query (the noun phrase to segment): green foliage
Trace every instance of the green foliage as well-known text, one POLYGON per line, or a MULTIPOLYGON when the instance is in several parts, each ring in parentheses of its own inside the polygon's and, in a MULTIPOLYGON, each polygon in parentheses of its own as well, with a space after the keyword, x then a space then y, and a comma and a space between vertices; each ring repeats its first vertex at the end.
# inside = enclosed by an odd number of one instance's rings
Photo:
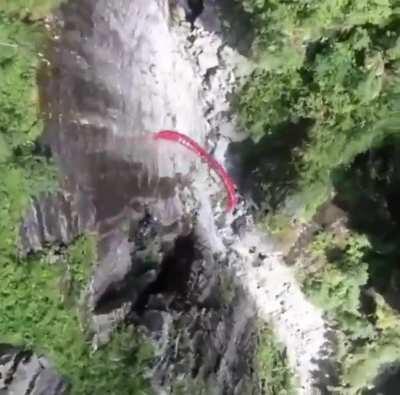
POLYGON ((78 292, 87 284, 89 264, 95 259, 93 237, 82 237, 68 248, 63 259, 51 264, 47 255, 17 262, 0 263, 0 275, 2 279, 0 313, 0 341, 24 346, 46 355, 54 362, 57 369, 67 377, 72 387, 72 394, 83 395, 90 395, 94 393, 103 393, 119 395, 127 394, 149 394, 149 385, 143 377, 144 370, 152 359, 152 347, 133 329, 125 329, 114 336, 110 343, 93 353, 90 343, 82 332, 78 303, 72 304, 68 308, 64 302, 65 296, 60 285, 67 262, 70 287, 79 300, 78 292))
POLYGON ((326 261, 324 268, 313 276, 307 276, 304 280, 304 290, 314 303, 322 307, 330 319, 335 320, 351 340, 370 338, 373 334, 373 328, 360 311, 360 300, 361 288, 366 285, 368 278, 368 265, 363 259, 364 253, 369 244, 365 238, 360 236, 349 237, 339 245, 335 243, 335 238, 332 234, 322 233, 314 242, 311 247, 313 255, 326 261))
POLYGON ((294 378, 293 373, 289 367, 284 346, 277 341, 271 329, 265 326, 259 333, 259 342, 257 350, 256 361, 257 370, 260 380, 260 388, 263 393, 273 395, 292 395, 296 394, 294 383, 294 378))
POLYGON ((255 139, 279 133, 280 125, 306 119, 310 121, 308 136, 300 152, 292 155, 300 174, 299 186, 303 202, 315 206, 313 197, 317 192, 319 204, 328 197, 331 189, 331 178, 333 170, 350 165, 356 155, 380 144, 389 136, 398 135, 399 115, 399 54, 400 32, 397 27, 400 16, 397 8, 390 0, 362 0, 357 2, 346 0, 301 1, 255 0, 244 0, 244 8, 252 14, 257 27, 258 39, 255 45, 255 51, 259 66, 238 98, 238 105, 243 125, 249 129, 255 139))
POLYGON ((382 366, 387 366, 400 361, 400 337, 398 333, 398 329, 400 324, 400 318, 399 314, 389 307, 384 300, 379 294, 375 293, 374 298, 377 305, 375 314, 378 336, 374 342, 369 342, 363 346, 358 348, 354 354, 350 355, 344 360, 343 369, 343 382, 348 384, 347 394, 351 395, 360 393, 367 384, 371 384, 380 371, 382 366))
POLYGON ((296 241, 298 237, 298 231, 297 224, 293 223, 288 215, 282 212, 283 211, 275 212, 272 211, 263 217, 261 224, 261 230, 266 232, 270 235, 273 240, 279 247, 284 253, 290 250, 290 249, 296 241))
POLYGON ((350 354, 348 358, 343 365, 343 374, 342 379, 344 384, 346 385, 342 392, 347 395, 357 395, 362 394, 367 385, 371 385, 383 366, 387 366, 400 361, 400 336, 394 336, 389 339, 386 335, 383 341, 379 340, 373 343, 369 343, 364 347, 359 349, 356 353, 350 354))
POLYGON ((42 125, 37 116, 38 110, 38 93, 36 83, 36 75, 39 64, 39 58, 35 55, 39 48, 39 44, 42 33, 41 28, 36 25, 27 25, 10 17, 6 14, 0 11, 0 65, 1 69, 0 80, 0 126, 2 153, 1 163, 12 155, 26 153, 41 133, 42 125))
POLYGON ((56 173, 49 160, 41 156, 35 154, 35 145, 42 129, 42 124, 38 114, 38 89, 36 85, 36 75, 39 65, 37 52, 43 35, 42 29, 37 24, 26 24, 4 12, 2 7, 0 11, 0 155, 0 169, 2 176, 0 180, 0 215, 2 219, 0 226, 0 260, 15 260, 15 244, 17 235, 18 225, 31 196, 50 190, 56 185, 56 173))
MULTIPOLYGON (((310 219, 322 203, 337 194, 338 200, 348 210, 349 224, 368 235, 368 239, 360 233, 351 232, 345 237, 324 231, 318 236, 311 247, 311 259, 318 261, 322 269, 314 273, 300 273, 305 291, 314 302, 320 306, 337 329, 338 341, 337 358, 341 364, 342 386, 337 392, 343 394, 360 394, 367 385, 371 384, 382 366, 400 360, 400 338, 395 329, 399 327, 399 318, 378 293, 373 294, 376 306, 373 312, 364 311, 362 302, 368 286, 375 285, 382 287, 398 261, 398 212, 393 208, 398 188, 397 153, 400 119, 399 104, 400 38, 398 2, 389 0, 286 0, 238 0, 252 17, 257 31, 257 38, 253 49, 258 66, 238 97, 238 107, 242 122, 257 142, 261 139, 266 146, 278 138, 287 141, 282 135, 282 128, 289 124, 293 132, 299 123, 306 121, 308 125, 306 137, 292 152, 289 162, 298 170, 291 173, 297 191, 290 191, 289 199, 284 197, 302 218, 310 219)), ((274 163, 270 153, 265 152, 265 161, 274 163)), ((277 182, 267 174, 266 184, 277 182)), ((277 146, 283 156, 283 150, 277 146)))
POLYGON ((50 11, 60 4, 62 0, 11 0, 9 1, 3 1, 0 5, 0 12, 4 12, 13 17, 21 19, 25 18, 30 20, 35 21, 39 20, 49 15, 50 11))
MULTIPOLYGON (((71 341, 79 334, 79 327, 75 313, 69 311, 63 306, 60 288, 60 280, 64 269, 63 265, 50 263, 46 254, 40 257, 5 261, 1 263, 0 272, 2 279, 2 286, 0 292, 2 303, 0 307, 1 314, 0 323, 0 335, 3 341, 20 344, 30 348, 40 343, 43 348, 46 341, 50 340, 51 353, 54 357, 57 353, 64 354, 64 343, 65 339, 62 334, 65 334, 66 330, 71 330, 71 341)), ((71 270, 71 283, 79 283, 80 279, 74 273, 80 269, 71 270)), ((76 266, 85 263, 76 261, 72 264, 76 266)), ((71 252, 75 249, 75 245, 71 245, 71 252)))
POLYGON ((400 337, 398 333, 398 328, 400 324, 400 316, 386 304, 382 296, 374 292, 373 297, 376 304, 375 311, 367 315, 363 310, 361 304, 361 297, 368 280, 368 265, 366 258, 371 247, 365 236, 349 235, 342 240, 331 233, 321 233, 311 245, 311 252, 314 258, 324 260, 325 264, 322 270, 312 275, 304 275, 303 282, 304 289, 314 303, 320 306, 337 327, 337 357, 341 365, 341 380, 342 386, 339 392, 348 395, 361 394, 366 387, 372 384, 382 366, 396 362, 400 360, 400 337))
POLYGON ((37 70, 40 65, 37 53, 39 49, 43 31, 41 27, 35 24, 27 24, 12 17, 8 11, 11 3, 15 5, 15 2, 7 2, 7 6, 1 5, 0 10, 0 169, 2 176, 0 180, 0 209, 2 221, 0 228, 1 241, 0 248, 4 255, 12 255, 14 247, 16 226, 30 197, 41 192, 49 190, 51 186, 55 185, 55 172, 47 159, 34 154, 35 143, 42 130, 42 123, 38 115, 38 89, 36 83, 37 70))
POLYGON ((68 282, 68 294, 73 296, 77 300, 83 290, 87 285, 87 281, 90 276, 93 265, 96 260, 96 239, 93 234, 92 236, 86 235, 87 236, 78 238, 72 245, 68 247, 65 258, 65 262, 67 266, 68 282))
POLYGON ((296 1, 290 0, 283 2, 279 0, 241 0, 246 11, 258 16, 260 39, 271 37, 275 42, 278 37, 284 46, 292 39, 293 45, 297 43, 314 41, 320 37, 324 37, 337 31, 350 29, 356 25, 382 25, 397 10, 390 0, 361 0, 357 2, 350 0, 300 0, 296 1))

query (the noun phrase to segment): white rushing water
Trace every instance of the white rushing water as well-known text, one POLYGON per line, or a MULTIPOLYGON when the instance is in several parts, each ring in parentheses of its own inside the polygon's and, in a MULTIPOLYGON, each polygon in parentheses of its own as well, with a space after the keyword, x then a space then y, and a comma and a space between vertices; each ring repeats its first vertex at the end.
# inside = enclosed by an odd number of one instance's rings
POLYGON ((287 267, 283 262, 281 254, 273 251, 271 244, 258 230, 254 229, 247 232, 242 239, 233 244, 232 248, 237 254, 235 264, 241 282, 252 297, 257 307, 259 316, 272 324, 277 338, 286 346, 289 362, 295 373, 299 394, 308 395, 318 393, 314 386, 315 379, 314 374, 319 375, 318 362, 327 358, 330 353, 330 346, 327 340, 327 328, 322 316, 322 311, 314 306, 306 299, 297 282, 292 268, 287 267), (259 260, 260 253, 265 259, 259 260))

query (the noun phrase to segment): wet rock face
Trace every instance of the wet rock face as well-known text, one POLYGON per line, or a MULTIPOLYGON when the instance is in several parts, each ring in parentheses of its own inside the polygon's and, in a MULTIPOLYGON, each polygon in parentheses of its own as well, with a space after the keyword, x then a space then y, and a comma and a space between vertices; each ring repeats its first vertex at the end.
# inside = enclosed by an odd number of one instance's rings
POLYGON ((54 243, 68 245, 72 240, 94 225, 94 211, 91 203, 86 196, 82 194, 73 199, 63 192, 52 195, 41 196, 34 200, 26 215, 23 223, 21 227, 21 252, 25 255, 32 251, 40 251, 44 245, 54 243))
MULTIPOLYGON (((60 11, 54 40, 49 51, 50 66, 41 73, 43 110, 47 117, 45 138, 61 170, 63 187, 68 197, 65 202, 59 203, 59 199, 36 202, 28 216, 22 232, 25 253, 39 249, 40 244, 55 242, 64 243, 86 229, 96 229, 102 233, 121 224, 121 219, 131 215, 132 208, 143 212, 143 206, 151 206, 154 215, 166 226, 175 224, 179 227, 186 203, 177 195, 184 185, 192 185, 188 176, 197 173, 202 164, 183 148, 167 142, 154 142, 150 135, 161 129, 177 129, 204 145, 206 136, 213 135, 212 145, 215 150, 215 137, 220 129, 224 132, 233 128, 229 122, 227 93, 235 83, 231 72, 218 71, 224 48, 214 39, 200 34, 195 47, 189 29, 174 30, 168 1, 136 1, 120 0, 116 2, 84 0, 70 0, 60 11), (51 215, 44 214, 43 205, 50 207, 51 215), (67 224, 72 218, 80 226, 71 226, 67 224), (63 224, 56 218, 64 218, 63 224)), ((206 180, 196 174, 200 188, 207 190, 206 180)), ((211 199, 203 194, 198 200, 211 199)))
POLYGON ((62 395, 67 394, 68 387, 67 382, 56 373, 47 360, 43 357, 39 357, 27 351, 5 344, 0 344, 0 395, 14 394, 23 395, 62 395))
MULTIPOLYGON (((72 210, 78 218, 90 217, 93 221, 87 225, 103 233, 121 223, 121 218, 129 215, 132 206, 158 203, 160 221, 168 225, 178 221, 182 215, 181 205, 176 196, 176 170, 187 173, 190 164, 181 159, 179 170, 166 155, 159 155, 159 148, 147 134, 152 133, 163 127, 172 128, 177 126, 175 113, 193 114, 179 125, 186 129, 195 124, 201 133, 201 121, 191 99, 177 103, 183 108, 173 108, 177 100, 172 100, 175 91, 164 86, 164 73, 177 73, 176 67, 160 65, 159 57, 164 50, 168 60, 171 44, 168 40, 167 10, 161 2, 138 2, 120 1, 111 5, 106 1, 86 1, 71 1, 64 5, 59 16, 59 32, 50 51, 51 66, 43 74, 43 104, 47 114, 46 141, 50 146, 63 175, 63 184, 70 196, 70 201, 77 202, 72 210), (146 23, 149 19, 151 25, 167 38, 164 47, 156 41, 157 34, 146 36, 146 23)), ((56 228, 52 220, 42 222, 44 228, 56 228)), ((55 217, 64 215, 62 207, 60 212, 55 209, 55 217)), ((74 236, 72 228, 70 238, 74 236)))
POLYGON ((157 393, 173 394, 179 389, 187 393, 192 390, 195 382, 197 390, 210 391, 214 394, 242 394, 245 387, 257 393, 256 386, 257 380, 252 370, 256 336, 256 317, 253 305, 237 283, 232 273, 227 272, 223 262, 213 258, 207 249, 196 241, 194 234, 186 238, 177 240, 171 253, 166 256, 156 279, 144 292, 141 299, 133 306, 129 319, 147 329, 161 357, 154 370, 153 377, 153 387, 157 393))
MULTIPOLYGON (((219 160, 223 161, 225 149, 234 127, 230 117, 227 97, 235 83, 231 53, 217 37, 204 29, 173 18, 180 6, 166 0, 78 0, 72 0, 62 6, 53 43, 49 51, 50 65, 42 74, 43 108, 47 116, 45 139, 60 169, 62 191, 55 195, 38 197, 28 212, 21 228, 21 248, 24 255, 50 244, 68 244, 81 233, 90 230, 98 233, 97 263, 88 288, 89 322, 94 345, 105 343, 118 323, 129 321, 145 328, 156 346, 157 354, 153 383, 155 393, 164 394, 180 390, 189 393, 194 385, 217 394, 245 394, 252 382, 252 356, 254 352, 255 312, 249 300, 226 268, 220 253, 224 248, 215 223, 214 213, 224 222, 224 204, 220 186, 211 178, 207 169, 183 149, 165 142, 152 141, 151 134, 161 129, 177 129, 203 145, 208 142, 219 160)), ((193 21, 208 10, 209 3, 191 1, 184 4, 193 21)))
POLYGON ((230 0, 203 0, 203 11, 198 15, 198 23, 208 31, 212 32, 220 36, 223 41, 227 43, 230 47, 234 48, 242 54, 246 55, 250 54, 251 49, 254 38, 254 26, 252 26, 249 16, 243 10, 239 2, 234 2, 230 0))
POLYGON ((93 296, 100 296, 92 302, 95 306, 92 318, 92 328, 96 333, 97 342, 105 342, 120 314, 126 320, 144 329, 154 344, 157 357, 152 376, 153 390, 158 394, 173 394, 179 389, 188 392, 196 382, 196 388, 207 390, 212 388, 215 394, 242 394, 244 386, 255 391, 257 381, 252 370, 256 331, 256 314, 252 303, 243 291, 234 276, 226 267, 226 262, 213 256, 211 248, 205 244, 196 226, 192 232, 169 242, 168 236, 154 219, 145 216, 130 229, 129 245, 124 247, 122 255, 131 252, 131 260, 128 268, 114 259, 107 264, 100 263, 100 267, 95 274, 93 296), (145 242, 151 236, 152 243, 145 242))
MULTIPOLYGON (((193 154, 169 142, 155 142, 150 136, 160 129, 177 129, 203 145, 207 142, 220 161, 224 160, 225 148, 234 129, 230 113, 229 96, 234 88, 234 52, 216 36, 198 27, 195 34, 186 26, 175 26, 174 16, 179 5, 165 0, 116 1, 71 0, 62 6, 58 16, 54 39, 49 50, 50 65, 41 73, 43 111, 47 117, 45 139, 61 171, 64 194, 58 197, 47 197, 34 203, 21 230, 24 253, 40 249, 40 245, 54 242, 67 243, 86 229, 97 230, 102 234, 121 225, 124 219, 151 206, 152 213, 165 226, 175 225, 179 231, 183 228, 182 219, 184 212, 193 211, 199 200, 206 207, 218 192, 221 201, 221 187, 209 181, 209 174, 193 154), (189 200, 180 196, 186 186, 194 192, 189 200)), ((185 7, 202 16, 201 27, 210 19, 217 2, 189 1, 185 7)))
POLYGON ((192 24, 193 24, 196 19, 201 15, 204 10, 204 4, 203 0, 177 0, 177 4, 182 7, 185 12, 186 19, 192 24))

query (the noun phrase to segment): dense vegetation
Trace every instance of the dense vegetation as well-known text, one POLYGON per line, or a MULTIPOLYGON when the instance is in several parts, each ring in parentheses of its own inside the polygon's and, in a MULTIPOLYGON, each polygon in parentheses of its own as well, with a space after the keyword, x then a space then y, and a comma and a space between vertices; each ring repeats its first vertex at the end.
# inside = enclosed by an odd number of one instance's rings
POLYGON ((259 331, 258 342, 255 365, 259 376, 259 389, 262 394, 281 395, 292 395, 296 394, 295 385, 295 381, 293 373, 288 366, 288 364, 285 347, 277 341, 271 328, 263 326, 259 331))
POLYGON ((299 276, 304 285, 304 290, 311 300, 325 310, 328 318, 337 330, 338 342, 337 356, 342 387, 339 392, 353 395, 361 393, 363 389, 372 384, 382 366, 387 366, 400 361, 400 336, 398 329, 400 322, 400 315, 386 303, 383 297, 372 288, 366 289, 369 280, 368 265, 369 255, 374 252, 367 238, 353 233, 339 235, 332 232, 323 232, 317 236, 310 246, 311 259, 317 259, 323 264, 321 269, 312 276, 300 271, 299 276))
POLYGON ((50 251, 43 255, 21 261, 11 261, 1 264, 0 273, 2 277, 0 313, 0 335, 1 341, 30 348, 49 357, 58 369, 67 379, 72 389, 72 394, 83 395, 98 393, 121 395, 126 394, 148 395, 148 385, 143 375, 152 357, 152 348, 131 328, 125 328, 115 334, 110 343, 94 353, 90 344, 90 333, 83 331, 86 326, 84 308, 81 299, 90 271, 91 264, 95 258, 93 237, 87 236, 79 239, 63 252, 50 251))
POLYGON ((398 86, 400 47, 398 20, 398 10, 394 1, 386 0, 364 0, 360 1, 334 0, 312 1, 247 0, 243 2, 246 10, 251 13, 258 28, 258 37, 255 48, 259 66, 241 95, 239 106, 243 122, 256 139, 278 133, 283 125, 292 125, 293 139, 301 125, 307 124, 307 133, 297 150, 293 150, 292 160, 296 162, 298 173, 297 185, 299 191, 305 194, 305 203, 311 210, 328 197, 332 187, 331 174, 340 167, 348 167, 357 155, 379 145, 390 136, 396 136, 399 114, 399 90, 398 86))
POLYGON ((57 187, 56 173, 49 159, 40 154, 38 139, 42 131, 42 123, 38 113, 38 91, 36 77, 41 61, 40 52, 45 35, 42 20, 55 2, 48 0, 12 1, 1 2, 0 9, 0 173, 0 279, 0 342, 7 342, 32 349, 49 357, 71 385, 72 394, 149 394, 148 385, 143 376, 143 367, 147 365, 151 356, 151 349, 133 329, 125 328, 115 335, 109 344, 94 352, 84 332, 85 320, 82 298, 95 257, 95 239, 91 236, 85 236, 77 240, 65 250, 50 249, 39 256, 24 258, 17 255, 18 229, 22 217, 31 197, 45 192, 49 193, 57 187))
POLYGON ((266 222, 281 230, 289 225, 288 216, 305 221, 315 218, 321 204, 330 201, 344 211, 347 222, 344 231, 324 226, 309 247, 310 259, 320 261, 319 271, 298 274, 311 300, 323 308, 339 334, 337 356, 341 381, 339 393, 358 394, 373 381, 381 367, 388 363, 400 362, 400 338, 394 329, 399 327, 398 302, 400 282, 397 266, 400 256, 400 179, 398 126, 400 122, 399 78, 400 74, 400 3, 396 0, 285 0, 239 0, 257 28, 254 49, 255 70, 238 98, 238 106, 242 122, 258 144, 259 171, 263 176, 266 205, 270 210, 266 222))

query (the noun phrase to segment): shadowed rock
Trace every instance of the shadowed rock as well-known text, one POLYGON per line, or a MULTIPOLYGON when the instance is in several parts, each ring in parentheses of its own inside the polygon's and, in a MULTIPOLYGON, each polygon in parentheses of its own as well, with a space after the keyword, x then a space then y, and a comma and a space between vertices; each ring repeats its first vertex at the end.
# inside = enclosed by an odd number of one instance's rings
POLYGON ((5 344, 0 344, 0 395, 14 394, 23 395, 62 395, 67 394, 68 387, 66 381, 55 372, 49 363, 44 357, 40 357, 22 349, 5 344))

